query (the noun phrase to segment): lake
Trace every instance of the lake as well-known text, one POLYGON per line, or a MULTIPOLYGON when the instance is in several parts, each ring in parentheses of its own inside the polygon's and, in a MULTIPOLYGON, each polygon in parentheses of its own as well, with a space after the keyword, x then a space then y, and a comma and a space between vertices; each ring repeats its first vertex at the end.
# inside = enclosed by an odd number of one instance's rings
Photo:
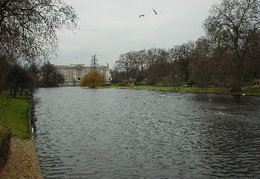
POLYGON ((61 87, 59 88, 41 88, 34 97, 35 102, 35 141, 44 178, 181 178, 260 178, 260 97, 205 94, 165 92, 158 91, 115 89, 91 89, 76 87, 61 87))

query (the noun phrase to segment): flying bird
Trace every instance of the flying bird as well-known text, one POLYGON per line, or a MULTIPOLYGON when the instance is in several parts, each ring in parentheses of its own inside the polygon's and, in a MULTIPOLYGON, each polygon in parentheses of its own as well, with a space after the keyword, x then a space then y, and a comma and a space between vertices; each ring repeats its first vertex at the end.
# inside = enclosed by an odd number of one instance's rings
POLYGON ((154 8, 153 10, 156 16, 158 14, 156 10, 154 8))
POLYGON ((138 16, 140 17, 138 18, 144 17, 146 15, 142 14, 138 16))

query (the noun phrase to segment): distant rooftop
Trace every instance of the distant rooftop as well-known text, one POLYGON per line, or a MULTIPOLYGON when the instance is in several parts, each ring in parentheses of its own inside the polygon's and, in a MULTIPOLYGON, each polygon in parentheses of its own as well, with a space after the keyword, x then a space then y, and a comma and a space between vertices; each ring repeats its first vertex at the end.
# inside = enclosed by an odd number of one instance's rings
POLYGON ((83 66, 85 66, 85 64, 71 64, 70 67, 83 66))
POLYGON ((72 64, 68 65, 57 65, 55 66, 62 67, 74 67, 81 66, 85 67, 85 64, 72 64))
MULTIPOLYGON (((84 67, 88 67, 90 66, 85 66, 85 64, 72 64, 68 65, 55 65, 58 67, 75 67, 79 66, 84 67)), ((97 65, 97 67, 108 67, 109 69, 109 64, 108 63, 105 65, 97 65)))

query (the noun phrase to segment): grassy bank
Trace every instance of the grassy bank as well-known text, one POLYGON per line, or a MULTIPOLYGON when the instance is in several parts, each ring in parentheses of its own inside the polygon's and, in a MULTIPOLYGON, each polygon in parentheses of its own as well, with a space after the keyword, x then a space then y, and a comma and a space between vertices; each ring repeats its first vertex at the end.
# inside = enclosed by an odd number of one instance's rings
POLYGON ((145 90, 150 90, 163 91, 178 92, 197 93, 204 93, 215 94, 219 94, 238 95, 247 95, 256 96, 260 96, 260 88, 248 88, 244 89, 240 92, 232 93, 229 89, 215 88, 205 88, 187 87, 183 87, 177 88, 171 87, 145 86, 133 86, 129 85, 131 86, 110 86, 110 88, 128 89, 145 90))
POLYGON ((31 131, 29 121, 29 113, 28 113, 30 105, 30 100, 28 96, 19 96, 18 94, 17 98, 12 98, 12 97, 7 94, 9 93, 2 92, 0 95, 0 125, 10 129, 12 133, 12 136, 15 136, 21 138, 30 138, 31 136, 31 131))
MULTIPOLYGON (((8 160, 4 167, 0 172, 0 178, 12 179, 15 178, 27 178, 42 179, 41 169, 33 140, 32 139, 31 129, 29 121, 29 117, 30 99, 28 96, 21 96, 17 95, 17 98, 13 98, 6 93, 0 94, 0 139, 0 143, 4 144, 8 143, 4 134, 10 130, 12 135, 8 149, 11 154, 2 155, 1 158, 2 162, 4 157, 8 155, 8 160), (1 137, 2 133, 2 139, 1 137)), ((0 146, 3 149, 0 149, 2 151, 7 148, 0 146)))

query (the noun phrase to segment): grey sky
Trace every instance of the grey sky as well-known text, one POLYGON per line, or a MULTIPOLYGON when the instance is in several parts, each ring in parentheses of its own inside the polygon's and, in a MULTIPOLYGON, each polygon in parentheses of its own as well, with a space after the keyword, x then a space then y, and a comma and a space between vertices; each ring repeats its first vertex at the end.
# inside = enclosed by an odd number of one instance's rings
POLYGON ((215 4, 220 2, 220 0, 66 0, 66 2, 74 7, 79 17, 79 30, 74 34, 70 31, 64 31, 60 35, 60 49, 58 54, 58 58, 51 62, 57 65, 81 64, 90 65, 90 61, 93 55, 98 55, 98 62, 101 66, 109 62, 111 69, 120 55, 132 51, 136 51, 153 48, 163 48, 168 49, 187 42, 196 40, 205 34, 203 29, 202 24, 209 14, 210 8, 215 4), (157 16, 153 11, 153 7, 158 12, 157 16), (144 14, 144 17, 139 18, 139 14, 144 14))

